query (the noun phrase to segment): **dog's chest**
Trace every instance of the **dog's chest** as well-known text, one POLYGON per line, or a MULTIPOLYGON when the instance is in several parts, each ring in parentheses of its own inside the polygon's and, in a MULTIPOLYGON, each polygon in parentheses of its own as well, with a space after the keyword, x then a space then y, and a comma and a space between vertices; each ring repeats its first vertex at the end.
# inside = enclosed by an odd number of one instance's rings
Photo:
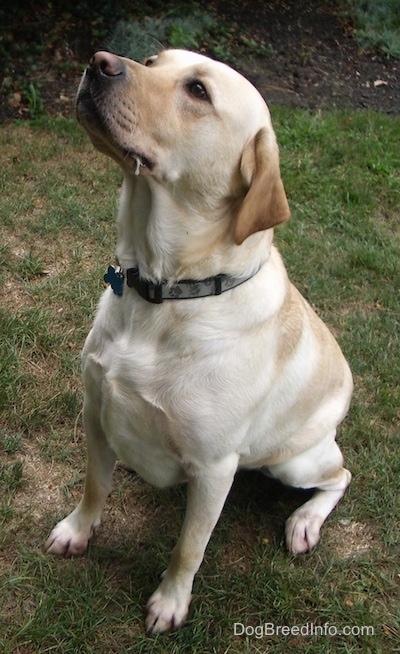
POLYGON ((94 381, 101 391, 96 400, 104 431, 117 456, 151 483, 161 486, 174 484, 182 480, 195 459, 204 457, 203 449, 208 447, 200 435, 213 432, 216 412, 213 406, 215 377, 212 354, 216 344, 213 338, 204 340, 195 335, 198 331, 190 320, 190 326, 171 318, 147 324, 141 315, 132 318, 128 329, 125 322, 108 310, 105 324, 101 309, 88 339, 83 353, 85 390, 87 395, 95 397, 91 390, 94 381))

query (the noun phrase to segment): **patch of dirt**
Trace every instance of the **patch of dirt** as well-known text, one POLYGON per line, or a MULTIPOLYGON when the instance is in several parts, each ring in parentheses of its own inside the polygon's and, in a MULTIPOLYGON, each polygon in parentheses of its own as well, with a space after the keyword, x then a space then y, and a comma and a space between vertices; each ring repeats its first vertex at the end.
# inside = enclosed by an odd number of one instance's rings
POLYGON ((326 535, 326 539, 333 551, 342 559, 354 559, 366 555, 372 551, 378 549, 376 539, 371 526, 367 524, 348 520, 342 520, 335 524, 325 524, 324 531, 326 535))
MULTIPOLYGON (((359 109, 372 109, 389 114, 400 114, 400 60, 388 58, 376 52, 364 52, 355 43, 352 24, 340 14, 336 0, 245 0, 228 3, 223 0, 201 3, 206 11, 214 10, 222 24, 236 24, 234 38, 246 37, 260 45, 260 55, 236 59, 235 66, 256 85, 268 103, 307 108, 348 107, 359 109)), ((45 110, 53 114, 72 116, 74 112, 74 100, 80 77, 90 53, 105 46, 90 31, 88 22, 85 29, 63 24, 63 31, 59 23, 53 28, 55 33, 44 54, 40 55, 37 69, 26 81, 26 87, 31 83, 38 87, 45 110)), ((28 116, 32 108, 18 85, 9 74, 6 78, 0 70, 0 121, 28 116)), ((23 61, 15 61, 15 71, 23 74, 23 61)), ((15 38, 21 38, 21 26, 15 28, 15 38)), ((36 100, 31 93, 30 104, 36 100)))
POLYGON ((350 107, 358 109, 371 109, 390 114, 400 114, 400 60, 389 59, 382 54, 362 51, 354 41, 352 25, 339 14, 337 2, 326 0, 248 0, 240 3, 217 2, 216 7, 221 16, 240 25, 260 44, 271 49, 271 54, 260 57, 249 63, 239 62, 242 71, 255 85, 269 103, 308 108, 333 107, 350 107))
MULTIPOLYGON (((76 470, 64 463, 58 463, 45 461, 35 445, 29 443, 24 445, 24 451, 15 458, 23 463, 24 477, 24 485, 16 494, 14 500, 14 508, 20 511, 28 511, 30 519, 34 524, 40 524, 43 516, 43 508, 47 511, 50 506, 60 508, 67 504, 63 489, 66 483, 76 476, 76 470)), ((72 494, 79 495, 73 489, 72 494)), ((74 501, 69 501, 72 506, 74 501)))

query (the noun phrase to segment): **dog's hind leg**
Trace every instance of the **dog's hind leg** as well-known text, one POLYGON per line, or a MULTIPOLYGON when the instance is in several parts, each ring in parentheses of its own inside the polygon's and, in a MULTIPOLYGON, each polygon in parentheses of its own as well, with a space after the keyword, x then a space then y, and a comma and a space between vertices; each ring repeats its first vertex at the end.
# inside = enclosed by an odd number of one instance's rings
POLYGON ((351 479, 351 473, 343 467, 338 473, 336 478, 322 488, 317 488, 312 498, 292 514, 286 522, 286 544, 289 550, 295 554, 305 553, 313 549, 319 540, 320 530, 323 523, 342 497, 351 479))
POLYGON ((343 467, 343 457, 334 439, 335 430, 322 441, 318 445, 284 464, 270 467, 271 474, 290 486, 306 489, 316 488, 313 497, 294 512, 286 522, 286 543, 289 550, 295 554, 304 553, 313 549, 319 540, 320 530, 323 523, 342 497, 351 480, 351 473, 343 467))
POLYGON ((85 373, 85 380, 86 390, 83 415, 87 449, 87 465, 84 492, 81 501, 71 514, 54 527, 45 545, 47 552, 67 556, 81 555, 86 551, 89 540, 95 529, 99 526, 103 507, 111 488, 112 477, 116 459, 114 452, 109 446, 100 423, 101 387, 99 380, 99 372, 100 364, 89 360, 85 373))

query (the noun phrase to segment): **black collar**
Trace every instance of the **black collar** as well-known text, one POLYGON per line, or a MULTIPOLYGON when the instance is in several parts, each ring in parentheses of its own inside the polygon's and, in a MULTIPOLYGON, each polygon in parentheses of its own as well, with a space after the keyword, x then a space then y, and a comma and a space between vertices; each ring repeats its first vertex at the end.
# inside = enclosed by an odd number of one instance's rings
POLYGON ((104 281, 110 284, 114 293, 119 296, 123 295, 125 277, 128 288, 134 288, 141 297, 151 303, 159 304, 166 300, 191 299, 203 297, 219 295, 243 283, 255 275, 255 273, 243 278, 236 278, 223 274, 201 280, 182 280, 178 282, 172 283, 165 281, 157 284, 150 281, 143 280, 140 276, 138 267, 130 268, 125 271, 120 268, 115 268, 109 265, 107 273, 104 277, 104 281))

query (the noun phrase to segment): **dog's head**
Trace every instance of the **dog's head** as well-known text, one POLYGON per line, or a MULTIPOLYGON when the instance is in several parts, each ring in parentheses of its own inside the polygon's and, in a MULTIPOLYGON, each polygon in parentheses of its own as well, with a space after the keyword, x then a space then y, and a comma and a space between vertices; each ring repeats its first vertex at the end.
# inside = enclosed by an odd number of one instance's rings
POLYGON ((77 115, 97 148, 115 159, 128 175, 147 176, 174 194, 175 199, 188 209, 200 214, 221 212, 230 213, 234 218, 233 232, 236 243, 240 244, 252 233, 268 229, 289 218, 289 210, 279 171, 278 149, 267 106, 258 91, 241 75, 224 64, 188 51, 167 50, 149 58, 142 64, 105 52, 96 53, 82 79, 77 98, 77 115))

